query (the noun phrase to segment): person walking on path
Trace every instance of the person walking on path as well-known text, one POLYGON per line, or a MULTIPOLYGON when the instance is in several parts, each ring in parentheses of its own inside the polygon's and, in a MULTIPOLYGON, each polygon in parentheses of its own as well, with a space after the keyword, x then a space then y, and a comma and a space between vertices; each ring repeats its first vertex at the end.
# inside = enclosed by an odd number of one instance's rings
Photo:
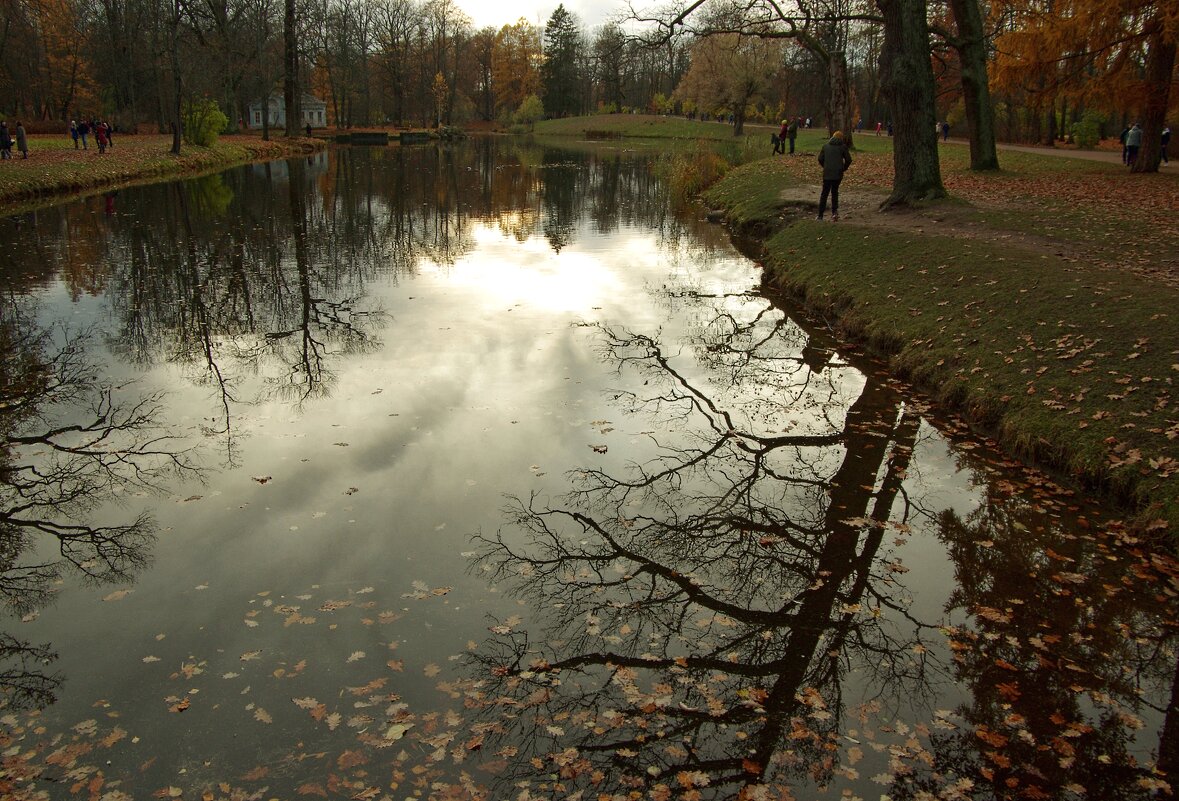
POLYGON ((100 155, 105 153, 107 141, 106 135, 105 124, 101 123, 97 123, 94 127, 95 140, 98 147, 98 151, 100 155))
POLYGON ((839 187, 843 175, 852 162, 849 149, 845 143, 842 132, 836 131, 819 152, 818 163, 823 166, 823 181, 817 219, 823 220, 829 196, 831 201, 831 221, 838 221, 839 187))
POLYGON ((786 134, 789 144, 789 154, 793 155, 795 152, 795 146, 798 129, 799 118, 794 118, 790 123, 786 130, 786 134))
POLYGON ((1165 126, 1160 137, 1160 154, 1163 162, 1169 164, 1167 153, 1167 146, 1168 146, 1171 134, 1171 130, 1169 126, 1165 126))
POLYGON ((15 130, 16 140, 16 146, 22 155, 22 159, 28 159, 28 147, 26 131, 21 121, 17 121, 15 130))
POLYGON ((948 141, 948 137, 950 129, 950 124, 946 121, 941 122, 941 131, 943 142, 948 141))
POLYGON ((1141 144, 1142 134, 1142 130, 1138 123, 1135 123, 1129 130, 1126 137, 1126 164, 1131 166, 1136 162, 1141 144))
POLYGON ((87 142, 87 137, 90 131, 89 123, 84 119, 78 124, 78 131, 82 144, 82 149, 84 150, 88 149, 87 142))
POLYGON ((70 135, 75 149, 79 149, 79 131, 77 122, 71 119, 69 129, 70 135))
POLYGON ((1127 125, 1121 133, 1119 138, 1122 146, 1122 162, 1124 165, 1129 163, 1127 156, 1127 140, 1130 130, 1130 126, 1127 125))

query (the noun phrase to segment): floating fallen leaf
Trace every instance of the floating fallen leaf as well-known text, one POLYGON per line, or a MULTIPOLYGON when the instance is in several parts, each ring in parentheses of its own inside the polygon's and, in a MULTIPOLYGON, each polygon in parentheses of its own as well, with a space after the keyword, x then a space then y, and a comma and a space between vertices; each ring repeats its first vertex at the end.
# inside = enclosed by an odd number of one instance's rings
POLYGON ((395 741, 400 739, 404 736, 406 732, 413 728, 413 723, 397 723, 390 726, 385 732, 384 739, 391 741, 395 741))

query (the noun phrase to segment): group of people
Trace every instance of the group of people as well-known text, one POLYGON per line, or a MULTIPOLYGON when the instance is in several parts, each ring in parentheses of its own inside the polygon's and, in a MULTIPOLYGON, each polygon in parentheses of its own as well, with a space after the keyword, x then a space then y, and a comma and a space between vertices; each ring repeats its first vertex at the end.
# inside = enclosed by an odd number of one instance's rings
POLYGON ((21 154, 23 159, 28 159, 28 147, 26 131, 21 121, 16 121, 14 132, 10 132, 6 121, 0 121, 0 159, 7 160, 13 158, 12 150, 14 145, 21 154))
POLYGON ((794 155, 798 128, 803 125, 803 118, 799 117, 792 119, 782 119, 780 130, 776 133, 772 133, 771 138, 774 154, 780 154, 786 153, 786 146, 789 145, 789 154, 794 155))
POLYGON ((75 149, 79 149, 79 141, 83 150, 88 149, 88 137, 92 132, 100 154, 105 153, 107 147, 113 147, 113 127, 105 121, 84 119, 80 122, 71 119, 69 130, 75 149))
MULTIPOLYGON (((1143 130, 1139 123, 1135 122, 1132 126, 1125 127, 1119 136, 1122 147, 1122 164, 1132 166, 1137 160, 1142 141, 1143 130)), ((1169 165, 1167 150, 1171 133, 1170 127, 1165 125, 1160 135, 1161 154, 1161 160, 1169 165)))
POLYGON ((886 126, 888 136, 893 136, 894 131, 892 122, 890 120, 886 123, 882 121, 878 121, 875 126, 875 135, 880 137, 886 126))

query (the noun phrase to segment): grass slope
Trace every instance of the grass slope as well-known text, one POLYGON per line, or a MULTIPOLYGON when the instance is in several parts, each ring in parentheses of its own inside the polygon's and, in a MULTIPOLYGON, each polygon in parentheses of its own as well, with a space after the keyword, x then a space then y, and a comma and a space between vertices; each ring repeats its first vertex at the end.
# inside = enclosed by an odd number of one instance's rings
POLYGON ((1132 176, 1110 165, 1005 153, 1003 172, 989 175, 968 173, 963 147, 943 150, 945 179, 954 200, 897 216, 874 211, 892 176, 884 153, 859 152, 844 188, 853 200, 843 223, 814 222, 819 180, 814 159, 765 159, 733 169, 704 195, 709 205, 726 209, 731 222, 765 232, 767 279, 803 297, 808 305, 836 314, 843 328, 889 356, 894 369, 993 430, 1012 451, 1053 464, 1129 498, 1157 529, 1165 519, 1173 532, 1179 522, 1179 416, 1172 393, 1179 371, 1179 234, 1167 218, 1175 212, 1179 175, 1132 176))

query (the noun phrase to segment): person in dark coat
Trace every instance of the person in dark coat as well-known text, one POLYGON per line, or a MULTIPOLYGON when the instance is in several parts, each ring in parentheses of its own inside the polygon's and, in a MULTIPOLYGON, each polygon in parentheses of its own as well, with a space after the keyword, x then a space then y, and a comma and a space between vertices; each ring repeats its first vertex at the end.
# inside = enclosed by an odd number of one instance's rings
POLYGON ((0 122, 0 159, 6 160, 11 158, 12 139, 6 122, 0 122))
POLYGON ((26 131, 21 121, 17 121, 15 129, 15 138, 17 150, 21 152, 23 160, 28 158, 28 147, 26 131))
POLYGON ((1119 138, 1122 146, 1122 164, 1129 164, 1127 139, 1130 132, 1130 127, 1127 125, 1121 133, 1119 138))
POLYGON ((70 135, 75 149, 79 149, 79 131, 77 123, 75 120, 71 120, 70 125, 70 135))
POLYGON ((1169 164, 1167 153, 1167 149, 1171 135, 1171 130, 1169 126, 1165 126, 1161 133, 1160 139, 1161 151, 1160 153, 1162 161, 1169 164))
POLYGON ((838 221, 839 187, 843 175, 852 162, 849 149, 844 140, 843 133, 837 130, 819 152, 818 162, 823 168, 823 181, 817 219, 823 220, 829 196, 831 201, 832 221, 838 221))
POLYGON ((789 143, 789 154, 795 154, 795 143, 798 131, 798 118, 796 118, 791 121, 787 129, 787 136, 789 143))

